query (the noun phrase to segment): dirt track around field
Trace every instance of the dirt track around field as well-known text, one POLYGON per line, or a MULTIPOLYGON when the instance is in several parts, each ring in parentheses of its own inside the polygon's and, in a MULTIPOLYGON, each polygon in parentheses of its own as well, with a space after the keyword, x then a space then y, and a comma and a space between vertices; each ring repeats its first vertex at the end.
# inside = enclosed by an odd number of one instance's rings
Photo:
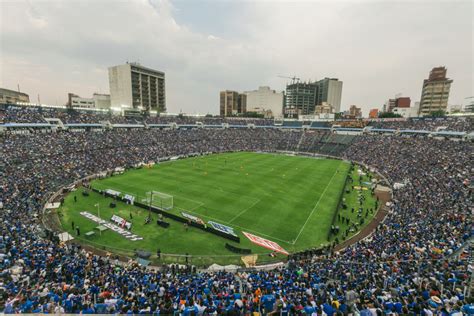
POLYGON ((353 244, 358 242, 363 239, 375 232, 376 228, 385 218, 388 213, 388 207, 384 206, 385 207, 381 207, 371 222, 367 225, 357 234, 343 242, 337 245, 334 249, 334 251, 339 251, 353 244))

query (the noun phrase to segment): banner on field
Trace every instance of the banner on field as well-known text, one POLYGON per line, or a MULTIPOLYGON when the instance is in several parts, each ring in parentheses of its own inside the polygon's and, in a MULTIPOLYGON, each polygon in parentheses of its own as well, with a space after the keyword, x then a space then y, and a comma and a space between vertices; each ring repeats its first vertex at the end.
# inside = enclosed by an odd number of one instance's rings
POLYGON ((134 204, 134 200, 135 198, 134 196, 129 194, 125 194, 123 198, 127 201, 128 201, 128 203, 132 205, 134 204))
POLYGON ((277 243, 252 234, 246 232, 242 232, 251 242, 263 247, 274 251, 280 253, 287 255, 289 255, 289 253, 278 244, 277 243))
POLYGON ((117 191, 111 189, 108 189, 104 191, 109 195, 113 196, 117 196, 117 197, 121 194, 119 193, 121 192, 117 191))
POLYGON ((233 228, 228 226, 211 221, 208 221, 208 225, 209 223, 213 229, 214 227, 214 229, 229 235, 235 236, 237 237, 236 233, 235 233, 233 228))
POLYGON ((111 219, 111 221, 115 223, 121 227, 123 228, 125 227, 130 230, 132 226, 132 223, 128 222, 124 219, 119 216, 115 215, 113 215, 111 219))
POLYGON ((80 212, 81 215, 97 223, 110 229, 115 232, 132 241, 142 240, 143 238, 137 235, 133 234, 127 230, 100 218, 88 212, 80 212))
POLYGON ((183 212, 181 212, 182 216, 196 223, 203 225, 205 225, 204 221, 201 219, 193 215, 183 212))

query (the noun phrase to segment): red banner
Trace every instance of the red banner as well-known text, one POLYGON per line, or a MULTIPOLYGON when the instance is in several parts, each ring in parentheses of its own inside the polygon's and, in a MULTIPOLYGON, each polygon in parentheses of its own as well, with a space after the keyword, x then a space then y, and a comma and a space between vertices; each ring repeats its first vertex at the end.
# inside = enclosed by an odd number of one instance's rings
POLYGON ((251 242, 263 247, 274 251, 280 253, 287 255, 289 255, 289 253, 285 250, 278 244, 274 242, 246 232, 242 232, 251 242))

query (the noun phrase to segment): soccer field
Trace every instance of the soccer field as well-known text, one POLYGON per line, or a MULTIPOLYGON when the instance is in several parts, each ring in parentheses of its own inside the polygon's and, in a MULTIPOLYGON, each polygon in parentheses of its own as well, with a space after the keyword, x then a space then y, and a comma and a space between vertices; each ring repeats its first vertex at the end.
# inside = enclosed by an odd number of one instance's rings
POLYGON ((271 251, 251 243, 241 232, 245 231, 276 242, 287 251, 293 252, 326 244, 329 231, 351 163, 339 160, 261 153, 238 152, 196 157, 162 163, 150 168, 135 169, 106 179, 92 181, 92 187, 100 190, 111 189, 136 196, 145 197, 147 192, 157 191, 173 196, 174 207, 169 212, 180 215, 182 211, 196 216, 206 221, 210 220, 232 227, 241 239, 241 243, 233 243, 225 239, 192 227, 186 228, 181 223, 168 219, 171 225, 167 230, 156 225, 157 215, 152 213, 152 224, 143 225, 148 211, 119 202, 114 210, 108 207, 109 199, 95 193, 86 198, 77 193, 68 195, 61 213, 62 225, 74 235, 70 222, 74 221, 84 232, 93 230, 96 224, 78 213, 85 210, 97 215, 97 202, 101 218, 109 219, 114 213, 133 222, 132 232, 141 236, 143 240, 132 242, 113 232, 107 231, 100 236, 96 235, 85 241, 99 247, 114 248, 123 253, 137 249, 147 249, 154 254, 158 248, 165 254, 189 254, 195 256, 214 256, 213 261, 222 263, 239 262, 237 256, 224 247, 226 242, 238 247, 251 249, 253 253, 262 255, 271 251), (77 202, 73 202, 73 195, 77 197, 77 202), (133 219, 129 219, 131 212, 133 219))

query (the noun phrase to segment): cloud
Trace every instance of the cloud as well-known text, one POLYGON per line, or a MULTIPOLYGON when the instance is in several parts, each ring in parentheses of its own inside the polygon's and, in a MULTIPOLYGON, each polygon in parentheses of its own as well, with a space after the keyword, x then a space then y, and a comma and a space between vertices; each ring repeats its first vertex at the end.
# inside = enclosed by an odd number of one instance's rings
POLYGON ((167 78, 167 103, 170 111, 218 113, 218 92, 223 89, 250 90, 264 84, 278 90, 284 89, 285 83, 277 74, 296 75, 304 79, 318 79, 326 76, 339 78, 344 81, 343 96, 343 109, 352 104, 363 106, 364 110, 380 105, 395 93, 402 92, 416 101, 419 97, 422 81, 433 66, 444 65, 448 66, 448 75, 454 80, 450 103, 459 103, 472 92, 473 81, 472 74, 472 3, 468 2, 355 2, 324 1, 314 2, 211 2, 155 1, 61 1, 1 2, 0 86, 14 89, 19 82, 22 90, 33 96, 40 94, 44 103, 65 103, 69 91, 86 97, 97 91, 108 92, 107 67, 129 61, 138 61, 146 66, 165 71, 167 78))

